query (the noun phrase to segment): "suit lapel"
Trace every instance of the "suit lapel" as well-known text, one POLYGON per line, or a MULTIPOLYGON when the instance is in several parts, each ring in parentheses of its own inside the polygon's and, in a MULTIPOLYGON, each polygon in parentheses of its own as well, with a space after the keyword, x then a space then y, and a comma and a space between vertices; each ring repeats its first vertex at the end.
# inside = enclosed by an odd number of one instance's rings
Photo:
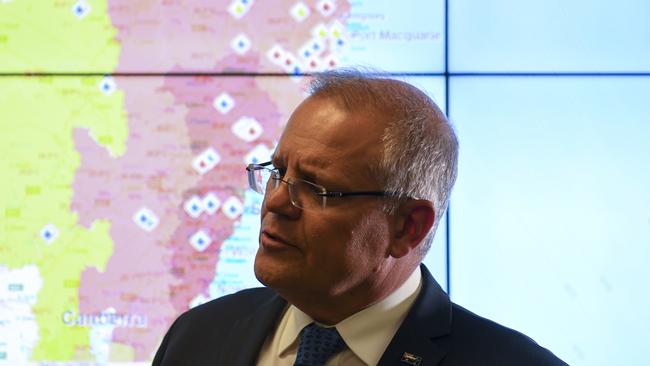
POLYGON ((425 266, 421 264, 422 276, 422 285, 421 292, 379 362, 378 366, 399 365, 436 365, 443 359, 447 352, 443 344, 440 340, 450 333, 451 325, 451 304, 449 298, 435 281, 425 266))
POLYGON ((218 365, 227 365, 238 366, 255 365, 260 350, 267 336, 272 333, 275 325, 283 310, 286 306, 286 301, 274 293, 271 298, 262 304, 254 313, 247 317, 239 320, 235 323, 228 340, 224 343, 221 360, 218 365))
MULTIPOLYGON (((408 365, 431 366, 436 365, 443 359, 447 352, 442 341, 450 332, 451 324, 451 304, 449 298, 435 281, 424 265, 422 265, 422 285, 421 292, 379 362, 377 366, 408 365)), ((246 366, 255 364, 261 348, 267 336, 273 332, 274 327, 286 306, 286 301, 274 293, 271 297, 266 301, 251 315, 236 322, 229 338, 223 345, 219 365, 246 366)))

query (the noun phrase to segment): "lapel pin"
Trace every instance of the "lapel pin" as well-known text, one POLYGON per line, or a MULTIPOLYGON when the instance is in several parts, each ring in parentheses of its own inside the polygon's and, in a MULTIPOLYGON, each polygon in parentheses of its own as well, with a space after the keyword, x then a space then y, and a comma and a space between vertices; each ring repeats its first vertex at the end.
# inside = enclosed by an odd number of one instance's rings
POLYGON ((402 362, 411 365, 415 366, 419 366, 421 364, 422 358, 422 357, 413 354, 408 352, 404 352, 401 359, 402 362))

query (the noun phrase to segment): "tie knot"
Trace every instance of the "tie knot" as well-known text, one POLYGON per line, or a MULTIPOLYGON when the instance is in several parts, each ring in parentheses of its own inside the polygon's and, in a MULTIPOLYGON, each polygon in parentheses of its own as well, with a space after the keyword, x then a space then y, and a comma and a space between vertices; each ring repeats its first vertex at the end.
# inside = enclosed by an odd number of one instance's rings
POLYGON ((345 343, 338 332, 335 327, 326 328, 319 326, 315 323, 311 323, 301 330, 298 351, 294 366, 322 366, 335 354, 341 351, 346 347, 345 343))

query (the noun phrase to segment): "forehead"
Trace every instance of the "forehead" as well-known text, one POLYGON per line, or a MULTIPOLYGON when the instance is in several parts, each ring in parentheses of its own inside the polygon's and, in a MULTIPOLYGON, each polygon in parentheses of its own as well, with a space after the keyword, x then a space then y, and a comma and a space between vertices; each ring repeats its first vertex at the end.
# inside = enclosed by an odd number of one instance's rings
POLYGON ((309 97, 293 113, 284 131, 274 154, 274 158, 283 160, 287 164, 294 164, 302 166, 308 166, 315 169, 337 169, 346 172, 359 171, 363 176, 370 174, 370 165, 375 162, 381 157, 382 147, 381 139, 385 126, 371 111, 348 111, 331 98, 309 97))

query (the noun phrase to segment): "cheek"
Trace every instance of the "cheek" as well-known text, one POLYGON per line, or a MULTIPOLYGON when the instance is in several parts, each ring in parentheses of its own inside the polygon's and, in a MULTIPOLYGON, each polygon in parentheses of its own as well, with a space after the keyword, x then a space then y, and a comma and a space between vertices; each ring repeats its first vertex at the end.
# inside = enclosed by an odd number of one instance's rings
POLYGON ((341 257, 345 256, 349 249, 350 234, 353 229, 348 220, 341 220, 340 217, 333 218, 324 216, 318 220, 304 220, 301 226, 301 229, 310 263, 318 267, 321 266, 339 266, 343 261, 341 257))
POLYGON ((360 257, 364 260, 374 262, 387 256, 389 243, 389 233, 388 226, 384 218, 383 213, 379 213, 375 212, 366 216, 361 220, 357 224, 351 231, 350 244, 350 250, 354 251, 351 255, 360 257))
POLYGON ((340 267, 353 267, 359 265, 364 266, 370 262, 374 263, 379 259, 385 257, 388 244, 389 232, 382 213, 373 212, 366 214, 346 215, 319 221, 317 225, 313 220, 311 225, 306 224, 302 227, 306 244, 309 246, 310 262, 317 266, 326 265, 340 267))

